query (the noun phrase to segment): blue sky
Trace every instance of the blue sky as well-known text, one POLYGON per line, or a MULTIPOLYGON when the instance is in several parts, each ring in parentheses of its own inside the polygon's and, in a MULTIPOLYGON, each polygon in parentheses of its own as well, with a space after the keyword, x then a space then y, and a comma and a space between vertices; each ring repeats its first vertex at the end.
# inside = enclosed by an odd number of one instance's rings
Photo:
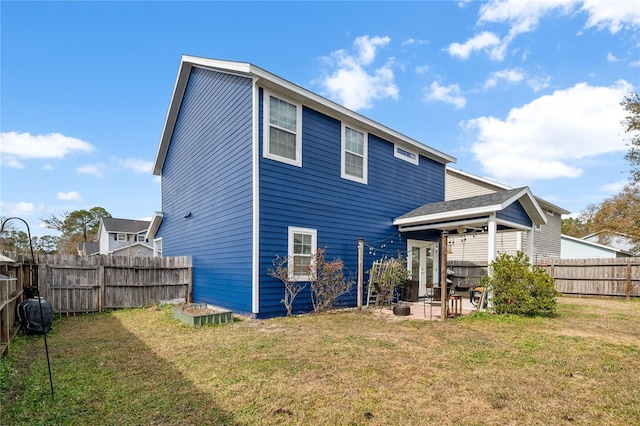
POLYGON ((575 213, 618 192, 629 176, 625 161, 626 141, 620 122, 624 115, 619 102, 640 86, 640 7, 637 1, 510 1, 476 2, 48 2, 0 2, 1 45, 0 82, 0 216, 20 216, 29 222, 33 235, 56 234, 41 227, 41 218, 100 205, 117 218, 145 219, 161 208, 160 180, 150 173, 182 54, 251 63, 335 101, 423 143, 458 158, 453 167, 512 186, 528 185, 535 195, 575 213))

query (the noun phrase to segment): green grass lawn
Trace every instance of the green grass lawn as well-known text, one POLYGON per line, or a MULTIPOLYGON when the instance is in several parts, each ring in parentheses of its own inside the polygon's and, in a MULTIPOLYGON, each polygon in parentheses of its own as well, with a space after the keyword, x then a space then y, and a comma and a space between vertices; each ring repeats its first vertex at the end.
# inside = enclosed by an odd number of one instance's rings
POLYGON ((11 346, 9 356, 0 362, 1 424, 138 425, 292 424, 363 425, 454 424, 471 425, 640 424, 640 301, 559 298, 557 316, 527 318, 481 314, 443 322, 413 321, 369 311, 338 311, 326 314, 267 320, 242 319, 231 324, 193 328, 171 318, 171 307, 152 307, 56 319, 48 339, 55 394, 51 399, 43 337, 18 337, 11 346))

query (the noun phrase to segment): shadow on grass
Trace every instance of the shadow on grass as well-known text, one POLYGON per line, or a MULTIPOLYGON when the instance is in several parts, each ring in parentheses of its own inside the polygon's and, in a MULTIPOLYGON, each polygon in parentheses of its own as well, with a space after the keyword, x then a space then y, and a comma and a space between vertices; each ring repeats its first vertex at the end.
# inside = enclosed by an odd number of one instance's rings
MULTIPOLYGON (((124 325, 120 317, 127 314, 120 312, 106 313, 55 319, 53 332, 48 335, 55 398, 51 398, 44 345, 41 337, 20 336, 12 346, 9 359, 13 370, 5 393, 2 397, 2 424, 115 424, 119 425, 166 424, 234 424, 233 419, 219 408, 210 395, 196 388, 191 381, 168 361, 154 351, 124 325)), ((157 331, 162 333, 163 323, 156 323, 157 331)), ((167 334, 167 339, 176 338, 167 334)))

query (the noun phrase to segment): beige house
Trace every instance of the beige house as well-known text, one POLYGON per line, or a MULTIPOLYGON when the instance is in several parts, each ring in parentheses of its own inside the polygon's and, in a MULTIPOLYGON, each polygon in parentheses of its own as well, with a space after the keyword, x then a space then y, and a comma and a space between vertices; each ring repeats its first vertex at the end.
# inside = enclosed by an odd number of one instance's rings
MULTIPOLYGON (((535 197, 546 218, 546 224, 534 226, 533 234, 533 247, 531 259, 534 263, 541 263, 548 259, 558 259, 561 255, 561 215, 571 213, 564 209, 539 198, 535 197)), ((512 189, 512 187, 456 169, 447 167, 445 185, 445 200, 450 201, 474 196, 490 194, 512 189)), ((460 235, 453 235, 449 236, 448 260, 483 261, 488 261, 488 233, 481 229, 470 229, 460 235)), ((500 232, 496 235, 495 248, 498 253, 514 254, 518 251, 527 252, 528 243, 527 238, 527 233, 519 230, 514 230, 507 232, 500 232)))

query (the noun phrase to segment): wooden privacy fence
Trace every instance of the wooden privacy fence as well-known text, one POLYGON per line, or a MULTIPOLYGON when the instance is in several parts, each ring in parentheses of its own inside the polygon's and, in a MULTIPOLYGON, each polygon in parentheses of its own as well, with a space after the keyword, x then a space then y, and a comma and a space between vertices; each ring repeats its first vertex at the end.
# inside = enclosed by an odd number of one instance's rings
MULTIPOLYGON (((165 300, 180 299, 190 301, 192 288, 192 262, 190 256, 174 257, 141 257, 111 256, 39 255, 36 260, 38 271, 38 287, 41 295, 51 302, 56 314, 97 312, 106 309, 136 307, 158 303, 165 300)), ((20 254, 11 256, 18 263, 16 274, 20 287, 30 285, 29 271, 31 258, 20 254)))
MULTIPOLYGON (((48 255, 38 255, 35 260, 38 277, 38 287, 40 294, 51 302, 55 314, 71 314, 96 312, 107 309, 135 307, 155 304, 167 300, 183 299, 190 302, 192 291, 192 257, 151 257, 48 255)), ((15 316, 16 305, 24 299, 23 287, 36 285, 33 278, 31 256, 13 253, 5 253, 16 262, 0 267, 0 355, 4 354, 18 329, 15 316)))
POLYGON ((592 259, 570 259, 552 260, 539 264, 554 278, 556 289, 564 294, 573 295, 600 296, 611 296, 640 297, 640 258, 592 259))
MULTIPOLYGON (((559 259, 542 261, 538 263, 555 281, 555 286, 557 290, 566 295, 586 296, 624 297, 640 297, 640 258, 594 259, 559 259)), ((447 268, 456 272, 455 284, 462 287, 470 287, 478 285, 482 277, 487 274, 487 262, 451 261, 447 263, 447 268)))

